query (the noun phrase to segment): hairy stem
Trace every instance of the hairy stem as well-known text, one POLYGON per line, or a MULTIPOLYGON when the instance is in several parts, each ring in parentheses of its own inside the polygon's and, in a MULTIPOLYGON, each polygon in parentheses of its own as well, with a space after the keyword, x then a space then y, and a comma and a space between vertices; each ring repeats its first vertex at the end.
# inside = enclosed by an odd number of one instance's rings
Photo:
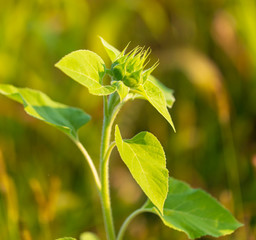
POLYGON ((109 182, 109 170, 108 159, 104 159, 105 154, 109 144, 111 133, 111 127, 108 120, 107 119, 104 115, 104 119, 102 132, 101 153, 100 165, 101 175, 101 182, 102 186, 101 193, 101 199, 103 212, 105 227, 107 234, 107 236, 108 240, 115 240, 115 231, 114 227, 112 214, 110 197, 109 182))
POLYGON ((121 104, 118 104, 115 108, 108 107, 108 100, 106 96, 104 96, 104 115, 102 131, 101 148, 100 164, 101 182, 101 200, 104 219, 105 227, 107 235, 108 240, 115 240, 116 238, 115 234, 115 230, 113 221, 111 205, 109 185, 109 159, 111 151, 115 144, 110 145, 111 132, 113 123, 116 116, 121 107, 121 104), (108 109, 112 109, 111 113, 108 109))

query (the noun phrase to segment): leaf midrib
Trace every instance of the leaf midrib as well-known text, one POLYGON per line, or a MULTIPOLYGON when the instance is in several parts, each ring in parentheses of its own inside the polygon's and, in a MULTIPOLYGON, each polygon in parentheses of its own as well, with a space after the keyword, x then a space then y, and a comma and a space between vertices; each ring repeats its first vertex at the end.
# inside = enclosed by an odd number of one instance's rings
MULTIPOLYGON (((171 212, 176 212, 180 214, 185 215, 191 216, 197 218, 208 221, 209 222, 215 222, 216 220, 212 220, 209 218, 207 218, 191 214, 192 213, 181 211, 182 210, 168 209, 164 208, 164 211, 171 212)), ((218 222, 222 224, 224 224, 227 222, 220 221, 222 220, 217 220, 218 222)), ((195 210, 197 209, 192 209, 195 210)))
MULTIPOLYGON (((134 169, 134 163, 133 162, 134 158, 136 158, 143 173, 143 175, 146 180, 148 185, 149 185, 149 183, 144 170, 141 164, 137 155, 134 151, 129 145, 130 144, 126 144, 128 148, 132 151, 134 155, 132 159, 132 169, 134 169)), ((123 144, 126 142, 122 140, 122 144, 123 144)))
MULTIPOLYGON (((87 78, 88 78, 94 82, 102 86, 98 81, 91 77, 81 72, 73 70, 70 68, 63 66, 61 67, 70 71, 81 75, 87 78)), ((100 78, 98 74, 99 80, 100 78)))

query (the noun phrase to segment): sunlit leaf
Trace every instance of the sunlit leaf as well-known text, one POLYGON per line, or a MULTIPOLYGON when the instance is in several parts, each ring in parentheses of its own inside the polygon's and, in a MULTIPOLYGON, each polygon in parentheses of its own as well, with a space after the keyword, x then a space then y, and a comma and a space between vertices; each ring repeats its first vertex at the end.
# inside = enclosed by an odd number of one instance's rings
POLYGON ((67 134, 71 137, 77 139, 77 130, 90 120, 90 116, 81 110, 77 108, 67 106, 63 104, 51 100, 48 96, 41 92, 27 88, 17 88, 11 85, 7 84, 0 84, 0 93, 24 105, 25 110, 28 114, 49 124, 54 126, 67 134))
POLYGON ((105 66, 103 61, 96 53, 86 50, 79 50, 70 53, 62 58, 55 66, 57 67, 65 73, 70 77, 79 83, 88 88, 90 93, 96 95, 109 95, 115 91, 115 87, 108 85, 102 85, 102 79, 105 73, 105 66))
POLYGON ((117 59, 120 54, 120 51, 118 50, 107 42, 101 37, 100 38, 102 43, 108 55, 112 62, 113 62, 117 59))
POLYGON ((88 232, 84 232, 86 233, 82 233, 80 237, 80 240, 99 240, 99 239, 94 233, 88 232))
POLYGON ((131 139, 123 141, 118 127, 116 124, 115 139, 118 150, 122 159, 127 166, 131 173, 134 178, 148 197, 154 204, 158 208, 160 212, 162 212, 165 199, 166 199, 168 188, 168 170, 166 169, 166 165, 165 154, 162 147, 160 143, 154 135, 148 132, 141 132, 131 139))
POLYGON ((161 89, 164 95, 166 102, 167 107, 172 108, 173 105, 175 101, 175 98, 173 94, 173 90, 171 89, 170 89, 163 84, 157 79, 153 76, 151 74, 148 78, 148 80, 155 84, 155 85, 159 87, 159 89, 161 89))
POLYGON ((217 237, 231 233, 241 225, 231 214, 231 213, 222 206, 212 197, 201 189, 194 189, 185 183, 173 178, 169 178, 169 191, 164 207, 163 216, 154 205, 155 204, 149 202, 145 207, 145 211, 150 211, 159 215, 164 224, 171 228, 184 232, 192 239, 207 235, 217 237))
POLYGON ((173 128, 175 132, 175 128, 171 117, 169 113, 167 108, 166 99, 164 94, 162 90, 154 83, 150 81, 144 81, 146 82, 142 85, 141 85, 139 90, 140 94, 144 96, 155 108, 170 124, 173 128))

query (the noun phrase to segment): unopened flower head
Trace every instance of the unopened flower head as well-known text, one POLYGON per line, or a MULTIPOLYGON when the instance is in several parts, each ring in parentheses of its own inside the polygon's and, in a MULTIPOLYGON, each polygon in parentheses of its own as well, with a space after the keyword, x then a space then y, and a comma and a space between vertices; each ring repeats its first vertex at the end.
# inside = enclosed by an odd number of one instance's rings
POLYGON ((147 61, 149 55, 151 51, 150 48, 144 50, 144 47, 137 47, 125 55, 124 53, 125 50, 121 53, 119 58, 112 64, 111 68, 114 80, 117 81, 123 81, 123 83, 127 86, 131 88, 135 88, 146 81, 151 72, 157 67, 158 63, 157 61, 151 68, 144 70, 146 65, 148 64, 149 60, 147 61))

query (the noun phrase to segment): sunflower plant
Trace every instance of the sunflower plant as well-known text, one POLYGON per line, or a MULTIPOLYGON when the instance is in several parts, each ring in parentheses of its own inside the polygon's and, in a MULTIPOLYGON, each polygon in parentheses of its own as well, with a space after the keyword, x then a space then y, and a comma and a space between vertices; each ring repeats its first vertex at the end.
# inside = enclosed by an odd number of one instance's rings
MULTIPOLYGON (((26 88, 19 88, 6 84, 0 84, 0 93, 24 105, 24 109, 28 114, 57 128, 69 136, 82 153, 92 173, 101 202, 107 240, 119 240, 123 239, 127 227, 134 217, 144 212, 149 212, 157 215, 166 226, 185 233, 191 240, 206 235, 217 237, 231 233, 241 225, 231 214, 212 197, 201 189, 193 189, 187 184, 170 176, 166 167, 166 159, 164 151, 159 141, 152 133, 145 131, 139 133, 130 139, 123 139, 118 125, 113 126, 116 116, 125 103, 138 98, 148 101, 168 122, 175 132, 174 125, 168 109, 172 107, 175 100, 172 90, 166 87, 150 73, 157 67, 158 62, 147 68, 150 50, 139 46, 127 52, 127 47, 121 52, 101 38, 102 43, 111 61, 111 65, 108 69, 101 57, 89 50, 80 50, 72 52, 61 59, 55 66, 71 78, 88 89, 91 94, 103 97, 103 118, 99 170, 95 165, 94 161, 79 139, 78 130, 90 120, 90 116, 82 110, 59 103, 52 100, 42 92, 26 88), (144 205, 129 215, 117 233, 112 215, 109 184, 109 164, 111 153, 116 146, 122 159, 133 177, 148 199, 144 205), (111 80, 108 84, 104 84, 104 78, 108 75, 111 80), (111 139, 111 134, 114 127, 114 139, 111 139)), ((86 232, 81 235, 80 240, 100 240, 94 233, 86 232)), ((74 238, 66 237, 58 240, 74 240, 74 238)))

